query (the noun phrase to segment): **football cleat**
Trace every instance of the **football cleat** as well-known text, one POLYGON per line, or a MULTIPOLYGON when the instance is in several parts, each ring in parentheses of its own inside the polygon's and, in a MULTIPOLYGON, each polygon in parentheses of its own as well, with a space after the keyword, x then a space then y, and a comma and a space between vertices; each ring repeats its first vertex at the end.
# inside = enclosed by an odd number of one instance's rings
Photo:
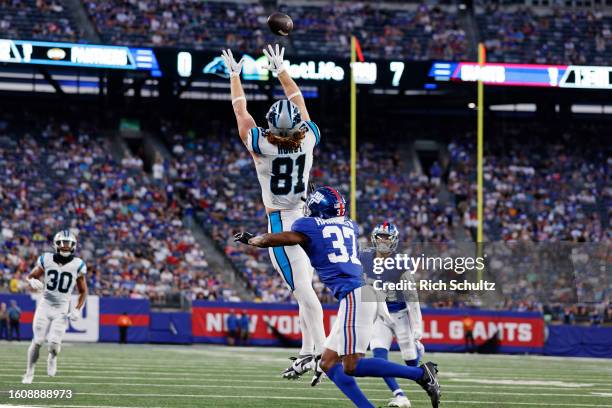
POLYGON ((388 406, 388 407, 405 408, 410 408, 411 404, 409 400, 406 396, 402 395, 397 395, 389 401, 388 406))
POLYGON ((33 369, 32 371, 26 371, 26 372, 22 378, 22 384, 31 384, 33 380, 34 373, 33 369))
POLYGON ((47 360, 47 370, 48 376, 53 377, 56 375, 57 371, 57 357, 53 357, 50 353, 47 360))
POLYGON ((311 386, 313 387, 319 384, 320 382, 323 378, 325 374, 323 370, 321 369, 320 364, 321 357, 320 355, 316 357, 315 356, 314 365, 314 373, 313 377, 311 381, 311 386))
POLYGON ((432 362, 428 362, 420 366, 424 371, 423 377, 419 380, 417 382, 427 393, 431 400, 432 406, 434 408, 438 408, 441 396, 441 391, 437 376, 438 371, 437 364, 432 362))
POLYGON ((282 377, 288 379, 297 379, 307 372, 313 369, 314 363, 314 357, 311 355, 305 355, 297 357, 292 357, 288 358, 293 362, 290 366, 282 372, 282 377))

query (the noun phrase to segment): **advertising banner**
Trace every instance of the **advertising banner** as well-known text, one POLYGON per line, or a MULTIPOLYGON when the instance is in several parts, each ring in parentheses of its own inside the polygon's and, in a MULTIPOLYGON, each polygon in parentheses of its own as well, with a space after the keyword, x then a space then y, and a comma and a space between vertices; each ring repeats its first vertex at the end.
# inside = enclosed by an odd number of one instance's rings
MULTIPOLYGON (((499 351, 512 353, 519 352, 541 352, 544 344, 544 323, 541 314, 526 312, 508 312, 454 309, 423 309, 424 327, 423 342, 430 351, 464 351, 463 318, 469 316, 474 322, 473 334, 476 345, 481 345, 497 336, 499 343, 499 351)), ((250 322, 249 331, 250 345, 281 345, 289 341, 300 342, 300 330, 297 305, 289 305, 258 303, 229 303, 198 301, 193 304, 192 318, 194 342, 215 343, 224 344, 227 340, 227 318, 232 310, 236 315, 247 314, 250 322)), ((336 318, 336 306, 324 306, 324 323, 327 334, 336 318)))

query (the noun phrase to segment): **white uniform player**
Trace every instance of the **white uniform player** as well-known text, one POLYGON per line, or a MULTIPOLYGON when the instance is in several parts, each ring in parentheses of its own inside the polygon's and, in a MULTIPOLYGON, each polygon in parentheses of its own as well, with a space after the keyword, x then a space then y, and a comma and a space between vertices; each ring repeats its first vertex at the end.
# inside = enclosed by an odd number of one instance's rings
MULTIPOLYGON (((320 133, 316 124, 311 121, 299 88, 287 72, 283 60, 284 48, 268 46, 264 53, 269 61, 268 69, 277 76, 288 99, 275 102, 266 115, 268 130, 258 127, 246 107, 246 99, 239 77, 244 60, 236 62, 230 50, 223 51, 222 57, 230 74, 232 103, 241 139, 253 157, 262 191, 262 197, 268 217, 268 232, 290 231, 294 221, 303 216, 303 209, 313 157, 313 150, 320 140, 320 133)), ((312 286, 312 280, 314 271, 304 250, 298 246, 287 246, 269 249, 273 265, 291 290, 299 306, 300 325, 302 336, 302 346, 299 356, 292 358, 293 362, 282 374, 284 378, 295 379, 314 367, 315 357, 323 352, 325 337, 322 307, 312 286)))
POLYGON ((84 260, 73 256, 77 243, 76 238, 71 232, 64 230, 55 235, 53 243, 56 253, 43 253, 37 260, 34 268, 27 279, 31 287, 37 291, 43 290, 42 297, 38 303, 33 320, 33 339, 28 351, 27 369, 22 381, 25 384, 30 384, 33 379, 35 365, 39 356, 39 350, 46 339, 49 344, 49 354, 47 362, 48 376, 55 376, 57 369, 57 359, 64 334, 68 326, 68 319, 75 320, 80 316, 82 307, 86 299, 87 291, 84 277, 87 270, 84 260), (71 296, 75 285, 78 285, 80 295, 78 304, 71 310, 71 296))
MULTIPOLYGON (((412 366, 417 366, 424 352, 424 347, 420 341, 423 330, 422 316, 416 291, 410 291, 398 292, 392 291, 387 293, 386 302, 390 315, 389 319, 377 319, 374 325, 374 333, 370 341, 370 347, 375 357, 387 359, 390 348, 395 337, 399 346, 402 357, 406 364, 412 366)), ((371 235, 371 240, 374 250, 360 253, 360 258, 367 281, 378 280, 396 283, 402 280, 412 280, 412 276, 409 271, 394 269, 385 269, 380 275, 373 272, 373 263, 375 258, 385 258, 391 256, 397 248, 399 232, 393 223, 385 222, 375 227, 371 235)), ((393 407, 408 408, 412 405, 394 378, 383 378, 394 395, 388 406, 393 407)))

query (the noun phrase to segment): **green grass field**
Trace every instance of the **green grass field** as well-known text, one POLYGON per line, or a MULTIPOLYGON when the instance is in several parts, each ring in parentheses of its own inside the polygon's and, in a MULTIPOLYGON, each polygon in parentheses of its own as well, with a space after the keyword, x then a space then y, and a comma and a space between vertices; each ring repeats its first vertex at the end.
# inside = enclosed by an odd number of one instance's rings
MULTIPOLYGON (((33 385, 24 386, 20 382, 24 367, 27 343, 2 343, 0 347, 0 405, 72 407, 182 407, 351 407, 350 403, 328 379, 316 388, 309 387, 309 378, 291 382, 280 378, 279 373, 288 363, 287 358, 297 350, 258 348, 235 348, 211 346, 174 346, 71 344, 64 345, 58 367, 58 375, 52 379, 46 375, 46 346, 42 350, 33 385), (37 400, 9 399, 9 390, 24 390, 70 389, 74 394, 72 399, 41 399, 37 400)), ((455 354, 428 354, 426 358, 439 363, 443 398, 442 407, 487 407, 504 408, 527 407, 612 407, 612 360, 546 358, 542 357, 463 355, 455 354)), ((390 395, 382 380, 370 378, 357 380, 366 394, 378 406, 385 406, 390 395)), ((419 387, 408 381, 400 381, 415 408, 430 407, 429 399, 419 387)), ((392 353, 392 358, 399 359, 399 353, 392 353)))

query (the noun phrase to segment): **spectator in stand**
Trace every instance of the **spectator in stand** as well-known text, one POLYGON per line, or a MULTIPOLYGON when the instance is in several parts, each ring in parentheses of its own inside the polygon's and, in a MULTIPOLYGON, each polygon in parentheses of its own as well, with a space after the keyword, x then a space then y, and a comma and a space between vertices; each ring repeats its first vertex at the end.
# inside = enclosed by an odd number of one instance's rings
POLYGON ((0 4, 3 13, 0 17, 0 35, 2 38, 19 39, 33 39, 51 41, 60 41, 75 42, 80 38, 76 30, 76 26, 72 20, 70 13, 66 10, 60 1, 38 0, 34 1, 2 0, 0 4))
POLYGON ((173 194, 168 194, 163 180, 151 181, 142 170, 142 160, 128 155, 119 165, 109 154, 108 140, 95 138, 93 129, 48 119, 41 127, 29 122, 26 134, 18 121, 0 132, 0 156, 9 160, 0 160, 0 176, 5 180, 0 188, 1 201, 0 244, 5 250, 0 257, 0 282, 15 294, 27 290, 21 278, 41 252, 48 251, 48 239, 58 230, 66 227, 79 236, 79 255, 88 262, 88 283, 92 295, 148 298, 153 302, 163 303, 181 296, 192 298, 203 292, 208 299, 226 300, 234 297, 234 290, 220 279, 218 274, 210 270, 203 250, 181 220, 182 211, 173 194))
MULTIPOLYGON (((293 48, 293 54, 324 54, 338 56, 349 56, 349 36, 355 32, 360 39, 367 58, 440 59, 464 60, 467 55, 467 42, 465 33, 452 9, 422 4, 415 9, 381 7, 363 2, 331 2, 321 5, 280 5, 279 10, 290 14, 299 30, 281 41, 293 48)), ((186 0, 170 4, 168 0, 158 2, 143 0, 134 3, 117 0, 85 0, 85 6, 103 39, 108 42, 135 45, 194 47, 216 51, 221 48, 229 48, 243 52, 258 52, 268 43, 279 40, 266 30, 262 30, 266 22, 266 10, 261 3, 213 2, 186 0)))
POLYGON ((487 59, 493 62, 557 64, 605 64, 612 56, 612 51, 609 46, 612 36, 610 29, 612 21, 609 17, 605 17, 601 11, 590 8, 570 7, 562 8, 558 7, 538 9, 527 7, 504 7, 495 2, 482 2, 481 6, 477 8, 477 22, 487 49, 487 59))

